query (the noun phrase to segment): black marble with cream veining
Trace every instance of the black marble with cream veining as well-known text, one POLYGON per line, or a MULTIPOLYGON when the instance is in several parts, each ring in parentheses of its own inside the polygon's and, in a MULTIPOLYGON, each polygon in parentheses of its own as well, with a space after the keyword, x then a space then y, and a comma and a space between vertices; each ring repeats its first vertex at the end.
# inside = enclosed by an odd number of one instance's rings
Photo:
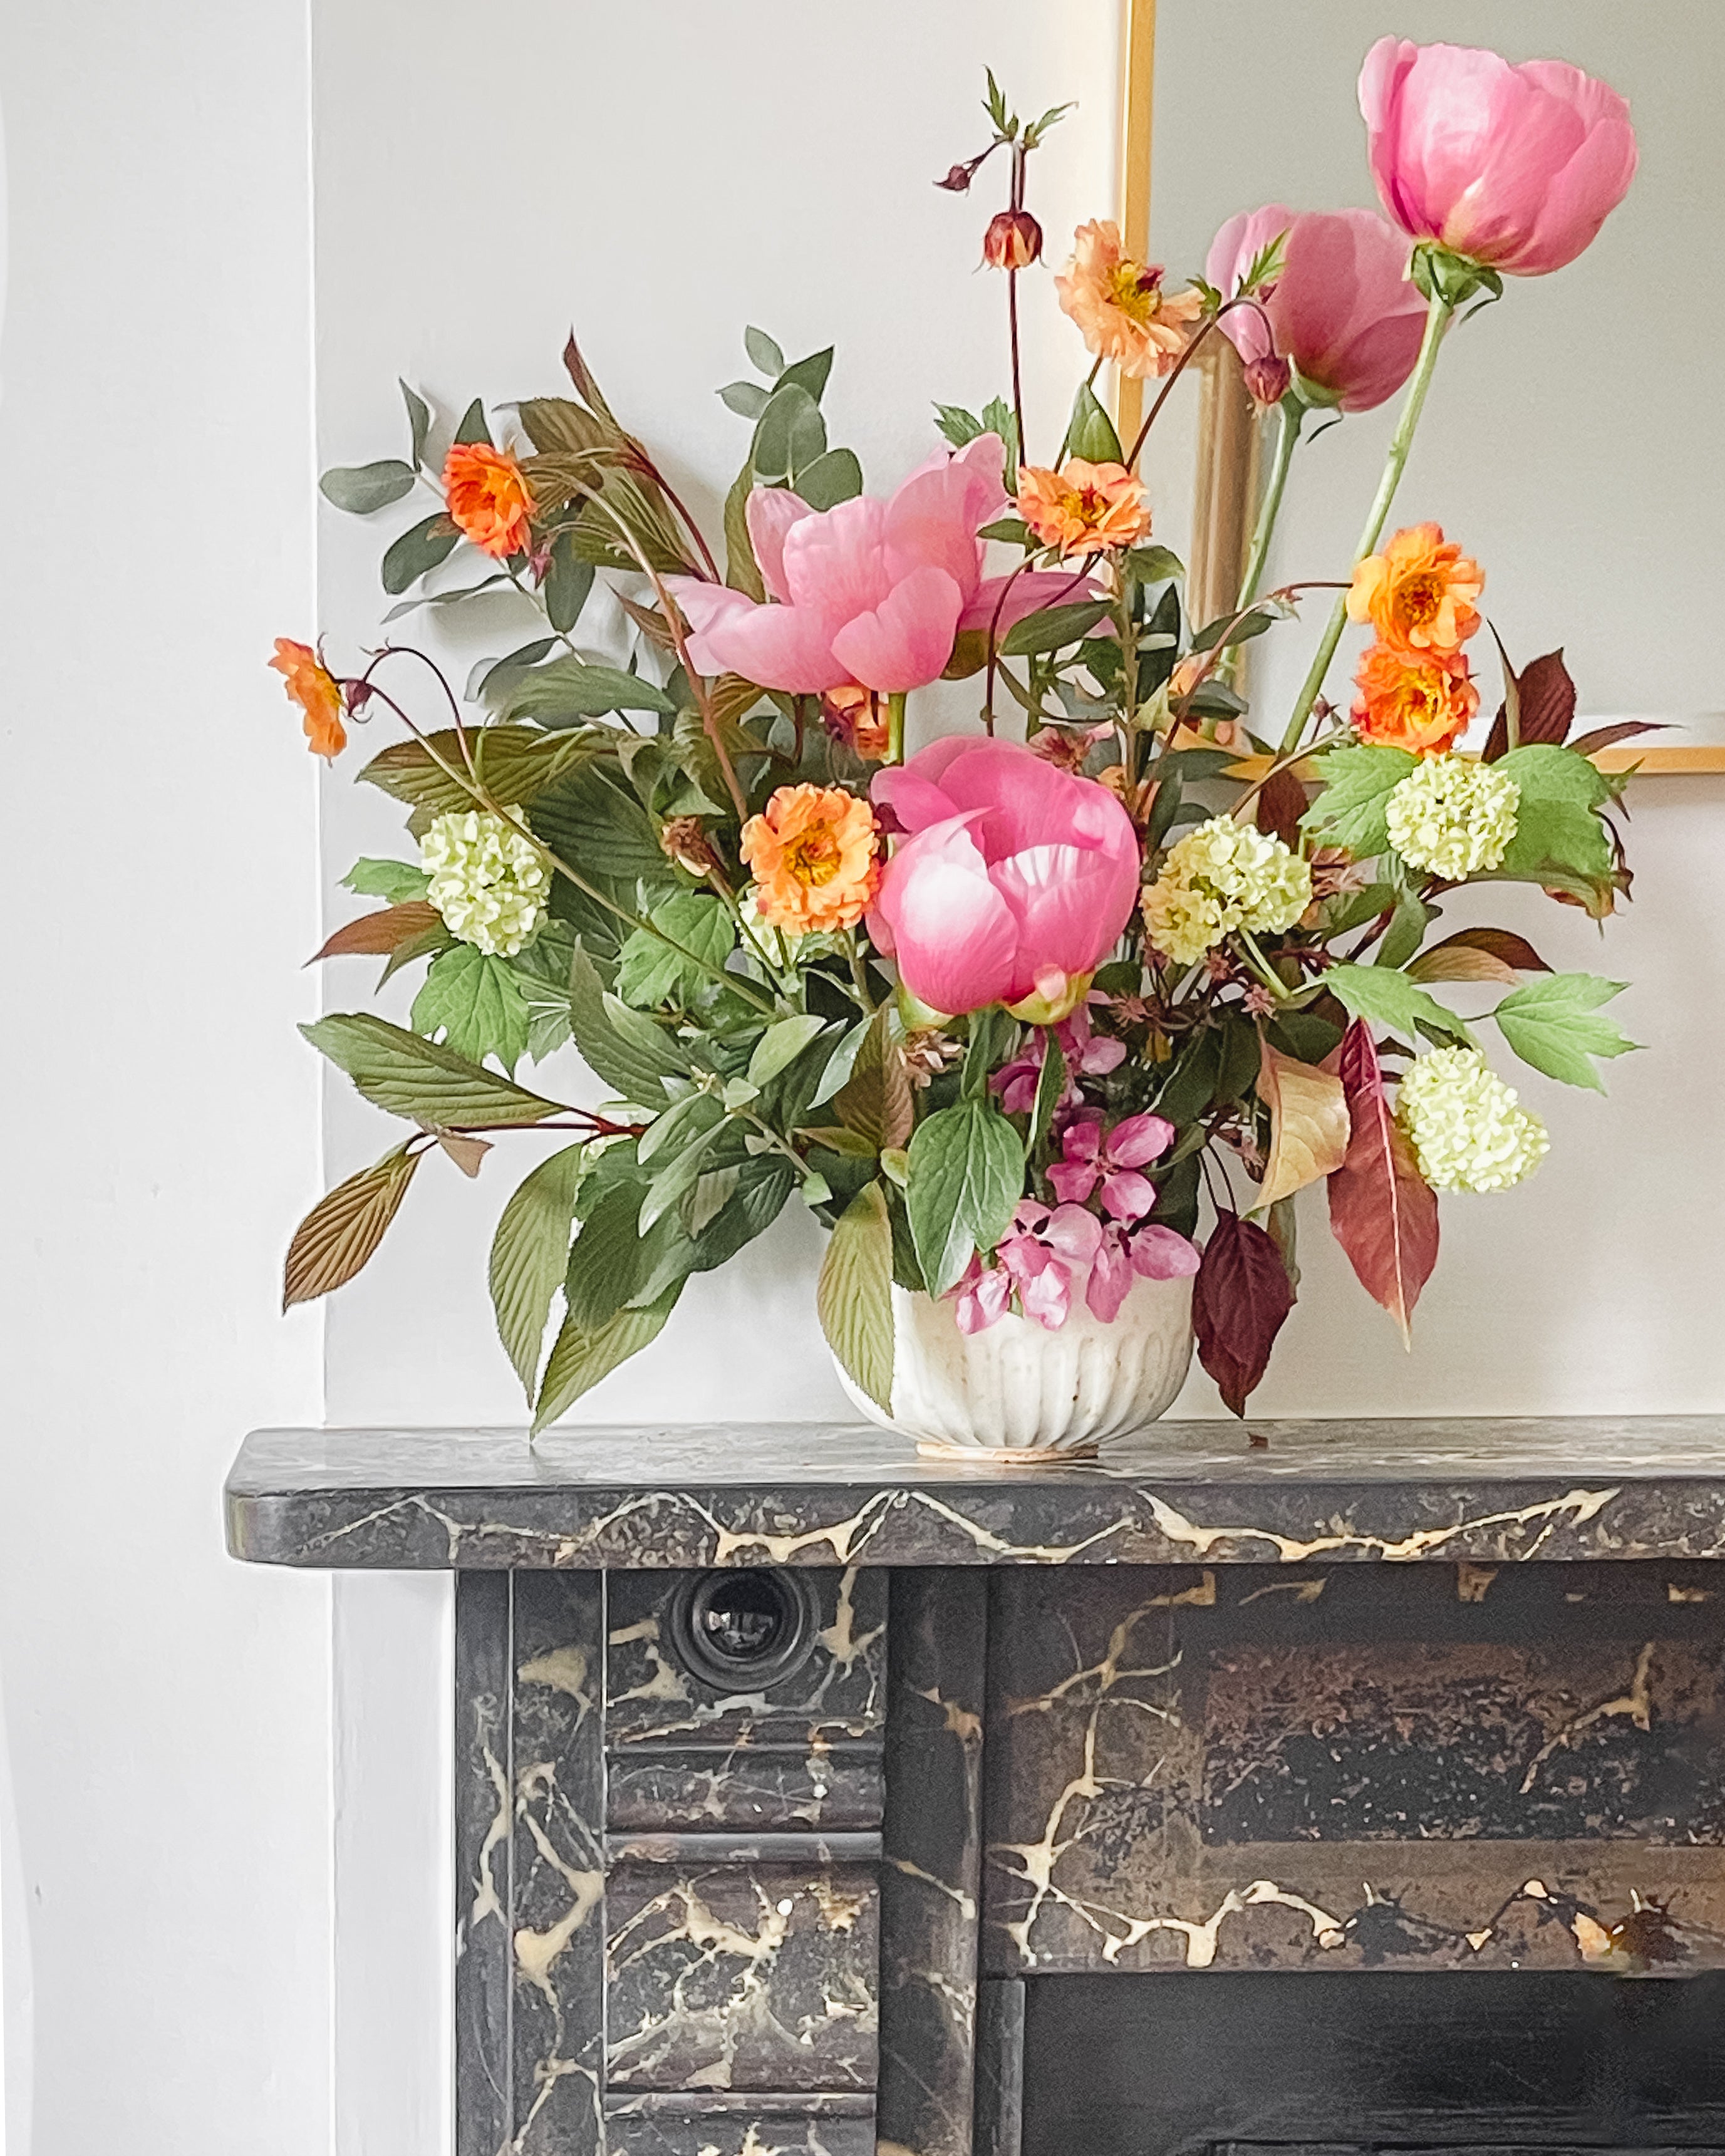
POLYGON ((299 1565, 455 1571, 456 2156, 1023 2156, 1048 2122, 1025 2105, 1044 1980, 1105 1984, 1133 2041, 1147 2044, 1169 1972, 1592 1972, 1662 1975, 1725 1967, 1725 1417, 1160 1424, 1091 1462, 1028 1470, 920 1460, 907 1441, 862 1425, 711 1425, 566 1431, 261 1431, 247 1440, 227 1486, 229 1548, 249 1561, 299 1565), (760 1679, 720 1671, 691 1630, 699 1594, 778 1592, 737 1572, 767 1567, 800 1616, 802 1651, 760 1679))
POLYGON ((1725 1555, 1725 1416, 1255 1424, 1207 1423, 1157 1425, 1090 1463, 1024 1470, 919 1460, 908 1440, 864 1425, 688 1425, 557 1432, 531 1447, 521 1435, 494 1430, 259 1431, 247 1440, 227 1485, 229 1548, 251 1561, 326 1567, 586 1569, 745 1565, 905 1566, 1462 1560, 1486 1563, 1725 1555))

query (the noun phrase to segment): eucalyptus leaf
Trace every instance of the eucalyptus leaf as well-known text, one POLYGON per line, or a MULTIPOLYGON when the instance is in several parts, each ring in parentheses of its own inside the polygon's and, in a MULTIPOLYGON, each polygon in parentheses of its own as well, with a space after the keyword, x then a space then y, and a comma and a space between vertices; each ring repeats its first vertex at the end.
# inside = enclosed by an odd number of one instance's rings
POLYGON ((862 494, 864 480, 860 462, 853 451, 843 448, 829 450, 798 470, 794 490, 812 509, 826 511, 862 494))
POLYGON ((416 469, 423 467, 426 446, 431 424, 431 412, 426 402, 403 380, 398 381, 409 422, 412 463, 416 469))
POLYGON ((1041 609, 1021 619, 1000 642, 1000 651, 1005 656, 1028 656, 1059 649, 1077 642, 1111 611, 1106 600, 1072 603, 1041 609))
POLYGON ((570 532, 561 533, 552 543, 548 567, 542 593, 551 626, 565 634, 574 626, 592 591, 596 574, 593 564, 578 559, 570 532))
POLYGON ((757 419, 768 402, 768 392, 757 383, 739 379, 720 388, 716 393, 729 410, 752 421, 757 419))
POLYGON ((783 372, 786 364, 783 352, 774 339, 761 330, 752 326, 746 328, 744 333, 745 348, 751 363, 770 380, 776 381, 783 372))
POLYGON ((319 481, 321 491, 333 506, 350 514, 367 516, 403 498, 417 484, 414 468, 398 459, 382 459, 360 467, 334 468, 325 472, 319 481))
POLYGON ((444 562, 458 543, 460 534, 440 509, 398 537, 383 555, 381 574, 383 588, 392 597, 399 597, 423 576, 444 562))
POLYGON ((753 471, 758 483, 776 484, 793 481, 799 472, 824 455, 827 447, 826 429, 814 398, 805 388, 787 379, 772 394, 757 424, 752 451, 753 471))
POLYGON ((455 430, 453 439, 455 444, 463 445, 492 444, 490 431, 485 419, 482 399, 475 398, 467 409, 455 430))

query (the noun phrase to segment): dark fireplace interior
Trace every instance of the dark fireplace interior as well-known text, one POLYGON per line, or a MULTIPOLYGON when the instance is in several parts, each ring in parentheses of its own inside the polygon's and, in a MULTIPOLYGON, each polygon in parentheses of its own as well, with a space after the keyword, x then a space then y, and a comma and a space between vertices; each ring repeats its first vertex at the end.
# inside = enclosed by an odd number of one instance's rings
POLYGON ((1725 2148, 1725 1971, 1645 1981, 1581 1972, 1527 1970, 1481 1973, 1337 1972, 1303 1980, 1281 1971, 1050 1976, 1023 1984, 1023 2156, 1345 2156, 1376 2150, 1688 2150, 1725 2148))

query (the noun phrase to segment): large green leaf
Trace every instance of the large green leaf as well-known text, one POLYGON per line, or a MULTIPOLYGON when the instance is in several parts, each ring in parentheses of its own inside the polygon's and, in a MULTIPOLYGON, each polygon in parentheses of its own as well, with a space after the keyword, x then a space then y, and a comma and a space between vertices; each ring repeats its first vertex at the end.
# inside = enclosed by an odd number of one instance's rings
POLYGON ((319 489, 333 506, 352 515, 369 515, 403 498, 416 484, 414 468, 398 459, 383 459, 359 467, 331 469, 321 475, 319 489))
POLYGON ((742 1160, 735 1171, 737 1179, 730 1196, 713 1217, 696 1231, 693 1270, 707 1271, 721 1266, 771 1225, 786 1203, 796 1180, 796 1170, 782 1155, 770 1154, 742 1160))
POLYGON ((559 1151, 535 1168, 513 1193, 499 1219, 489 1262, 489 1286, 500 1337, 531 1403, 552 1300, 567 1269, 575 1201, 585 1163, 585 1147, 578 1143, 559 1151))
POLYGON ((757 481, 768 484, 790 483, 827 452, 827 433, 814 396, 799 382, 783 378, 766 404, 757 424, 752 449, 752 468, 757 481))
MULTIPOLYGON (((510 725, 470 727, 466 736, 475 772, 494 799, 506 808, 525 804, 574 766, 593 755, 593 737, 584 732, 545 733, 536 729, 510 725)), ((429 736, 428 743, 413 737, 391 744, 363 767, 357 776, 411 805, 438 814, 475 808, 473 793, 463 781, 466 770, 459 737, 451 728, 429 736)))
POLYGON ((388 1112, 435 1127, 480 1128, 529 1125, 567 1111, 565 1106, 524 1089, 449 1050, 368 1014, 334 1014, 300 1029, 311 1043, 351 1077, 360 1093, 388 1112))
POLYGON ((493 1055, 511 1071, 527 1048, 530 1014, 518 975, 504 959, 459 941, 434 958, 411 1009, 414 1031, 442 1041, 458 1055, 478 1062, 493 1055))
MULTIPOLYGON (((634 911, 637 884, 676 887, 675 874, 660 845, 654 824, 632 793, 626 792, 607 762, 581 761, 535 796, 530 808, 531 828, 552 852, 619 903, 634 911)), ((567 886, 560 878, 553 886, 552 910, 561 911, 567 886)))
POLYGON ((1564 747, 1537 744, 1510 752, 1497 762, 1496 770, 1514 779, 1520 791, 1516 834, 1491 879, 1532 881, 1579 896, 1597 918, 1612 911, 1618 881, 1609 835, 1599 812, 1612 795, 1609 782, 1587 758, 1564 747))
POLYGON ((974 1250, 990 1250, 1005 1232, 1024 1189, 1024 1157, 1019 1135, 988 1099, 965 1101, 927 1117, 918 1127, 910 1146, 906 1205, 916 1253, 930 1293, 939 1296, 959 1280, 974 1250))
POLYGON ((1612 1059, 1637 1048, 1609 1019, 1593 1014, 1622 991, 1625 984, 1584 973, 1551 973, 1525 984, 1500 1001, 1492 1014, 1509 1045, 1522 1060, 1549 1076, 1566 1083, 1602 1091, 1605 1090, 1590 1058, 1612 1059))
POLYGON ((423 576, 443 562, 457 545, 460 534, 445 514, 439 510, 402 535, 389 547, 383 557, 381 572, 383 588, 393 597, 399 597, 423 576))
POLYGON ((747 524, 747 503, 754 482, 752 460, 746 460, 727 493, 723 510, 727 587, 744 593, 758 603, 766 600, 765 587, 755 557, 747 524))
POLYGON ((680 1281, 647 1308, 619 1310, 601 1327, 588 1330, 566 1317, 547 1362, 531 1427, 536 1435, 565 1412, 579 1397, 659 1335, 682 1289, 680 1281))
POLYGON ((550 625, 564 634, 573 627, 592 592, 596 573, 593 564, 579 560, 569 534, 560 534, 551 547, 548 568, 542 591, 550 625))
POLYGON ((800 1014, 777 1021, 767 1029, 753 1050, 747 1071, 747 1083, 758 1089, 763 1088, 799 1057, 824 1029, 828 1022, 815 1014, 800 1014))
POLYGON ((999 648, 1004 655, 1026 656, 1055 650, 1076 643, 1111 610, 1106 600, 1073 603, 1041 609, 1023 619, 1002 639, 999 648))
POLYGON ((585 1330, 594 1330, 634 1299, 668 1248, 681 1236, 681 1224, 674 1218, 666 1219, 655 1235, 642 1236, 637 1221, 646 1187, 645 1181, 631 1176, 607 1188, 587 1216, 566 1258, 563 1278, 567 1307, 572 1320, 585 1330))
POLYGON ((817 1287, 817 1310, 826 1339, 851 1381, 886 1413, 891 1414, 894 1363, 894 1317, 891 1301, 892 1239, 888 1207, 879 1182, 870 1182, 857 1193, 835 1224, 824 1258, 817 1287))
POLYGON ((736 930, 732 917, 718 899, 707 893, 680 891, 659 903, 649 916, 660 934, 642 928, 630 933, 623 944, 617 978, 619 998, 639 1009, 651 1009, 670 1001, 686 1002, 712 978, 709 968, 721 967, 736 944, 736 930))
POLYGON ((1360 860, 1374 858, 1389 849, 1386 818, 1389 796, 1418 766, 1418 758, 1394 747, 1363 746, 1338 748, 1312 760, 1324 785, 1301 819, 1302 829, 1322 842, 1343 847, 1360 860))
POLYGON ((586 661, 572 655, 553 660, 521 675, 501 707, 505 719, 532 718, 545 725, 562 725, 619 711, 647 711, 670 716, 676 706, 663 689, 642 676, 611 665, 586 661))
POLYGON ((914 1119, 912 1095, 902 1047, 894 1034, 890 1009, 883 1008, 870 1021, 855 1056, 849 1078, 834 1096, 834 1109, 841 1124, 865 1140, 871 1151, 903 1147, 909 1142, 914 1119))
POLYGON ((1389 968, 1344 964, 1333 968, 1323 976, 1325 987, 1351 1015, 1389 1027, 1408 1038, 1416 1031, 1448 1043, 1473 1045, 1474 1037, 1463 1020, 1425 991, 1405 973, 1389 968))
POLYGON ((285 1260, 283 1308, 328 1293, 353 1277, 371 1258, 399 1206, 424 1153, 408 1152, 404 1145, 336 1187, 311 1209, 295 1231, 285 1260))
POLYGON ((568 991, 570 1026, 576 1047, 593 1073, 624 1098, 651 1107, 665 1098, 664 1079, 686 1075, 689 1066, 662 1029, 606 993, 596 968, 584 952, 578 949, 571 960, 568 991))

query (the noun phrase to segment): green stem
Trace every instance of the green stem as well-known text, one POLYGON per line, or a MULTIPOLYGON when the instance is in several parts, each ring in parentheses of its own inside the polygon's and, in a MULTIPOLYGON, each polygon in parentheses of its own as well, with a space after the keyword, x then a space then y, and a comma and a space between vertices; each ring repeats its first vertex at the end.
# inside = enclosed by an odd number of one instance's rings
POLYGON ((904 762, 904 735, 906 694, 901 691, 891 694, 888 698, 888 743, 885 762, 889 765, 899 765, 904 762))
MULTIPOLYGON (((1398 424, 1390 444, 1382 478, 1354 558, 1356 564, 1373 552, 1404 472, 1446 329, 1453 315, 1453 305, 1435 292, 1430 300, 1423 341, 1398 424)), ((1346 623, 1346 592, 1338 596, 1311 668, 1297 698, 1281 745, 1285 752, 1296 746, 1321 690, 1346 623)))
POLYGON ((1277 434, 1271 468, 1259 512, 1237 601, 1239 610, 1248 609, 1257 595, 1267 558, 1271 541, 1281 507, 1294 452, 1309 407, 1290 391, 1277 406, 1277 434))
POLYGON ((1287 986, 1276 973, 1251 935, 1243 929, 1236 932, 1249 968, 1260 983, 1275 998, 1278 1003, 1287 1002, 1290 993, 1287 986))

